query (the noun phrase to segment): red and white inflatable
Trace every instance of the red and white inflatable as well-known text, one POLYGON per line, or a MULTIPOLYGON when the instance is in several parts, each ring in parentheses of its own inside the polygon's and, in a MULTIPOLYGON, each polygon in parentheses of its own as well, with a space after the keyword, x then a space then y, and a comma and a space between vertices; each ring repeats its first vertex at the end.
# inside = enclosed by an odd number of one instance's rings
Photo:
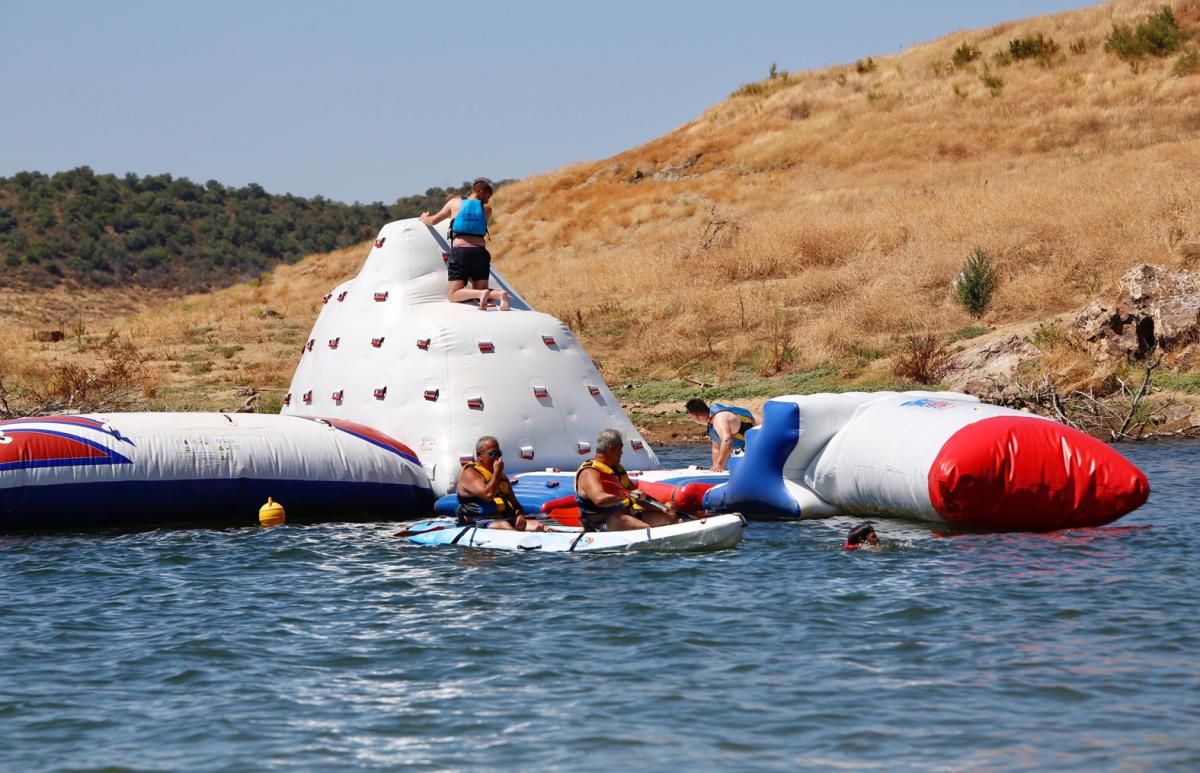
POLYGON ((196 522, 256 525, 259 507, 270 497, 285 505, 289 520, 310 521, 409 516, 429 510, 433 499, 426 476, 415 454, 407 446, 371 428, 339 419, 306 419, 273 415, 132 413, 106 415, 58 416, 0 421, 0 530, 38 530, 196 522))
POLYGON ((765 404, 763 425, 747 433, 747 454, 735 462, 729 483, 706 492, 704 504, 713 509, 750 509, 797 517, 822 517, 837 513, 879 514, 925 520, 957 528, 981 530, 1049 530, 1107 524, 1145 503, 1150 489, 1145 475, 1109 446, 1085 434, 1051 420, 979 402, 976 398, 959 393, 884 392, 780 397, 765 404))

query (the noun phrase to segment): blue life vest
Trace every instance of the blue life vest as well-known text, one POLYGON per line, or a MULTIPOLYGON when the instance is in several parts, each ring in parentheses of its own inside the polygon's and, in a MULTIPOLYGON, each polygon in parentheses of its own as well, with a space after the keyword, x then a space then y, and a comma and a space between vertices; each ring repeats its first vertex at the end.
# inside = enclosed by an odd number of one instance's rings
POLYGON ((742 450, 745 446, 745 432, 755 426, 753 414, 747 409, 739 407, 713 403, 710 408, 710 417, 707 430, 712 443, 720 445, 721 439, 712 424, 712 420, 719 412, 731 412, 740 418, 741 424, 738 430, 733 436, 733 450, 742 450))
POLYGON ((463 199, 459 212, 452 221, 451 230, 458 235, 485 236, 488 230, 486 218, 483 208, 483 203, 479 199, 463 199))

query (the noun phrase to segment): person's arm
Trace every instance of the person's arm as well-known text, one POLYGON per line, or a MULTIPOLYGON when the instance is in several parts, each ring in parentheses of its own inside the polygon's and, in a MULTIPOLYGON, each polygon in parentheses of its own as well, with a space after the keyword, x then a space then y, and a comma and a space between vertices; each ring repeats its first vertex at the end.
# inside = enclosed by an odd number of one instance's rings
POLYGON ((713 418, 713 427, 721 441, 714 451, 714 460, 712 471, 724 471, 727 462, 733 451, 733 436, 741 426, 741 421, 733 412, 723 411, 713 418))
POLYGON ((619 494, 607 491, 603 486, 598 471, 590 468, 579 474, 578 486, 583 496, 598 507, 606 507, 623 502, 626 497, 624 493, 619 494))
POLYGON ((661 510, 669 514, 674 514, 677 508, 674 502, 663 502, 657 499, 646 492, 635 487, 630 493, 630 497, 646 509, 661 510))
POLYGON ((432 215, 428 212, 422 212, 419 216, 420 221, 429 227, 437 224, 449 217, 452 213, 452 204, 455 199, 449 199, 446 203, 436 214, 432 215))
POLYGON ((459 489, 472 496, 490 501, 496 496, 499 485, 499 474, 502 470, 502 461, 498 461, 496 465, 497 469, 490 481, 485 481, 482 475, 472 467, 465 468, 460 478, 459 489))

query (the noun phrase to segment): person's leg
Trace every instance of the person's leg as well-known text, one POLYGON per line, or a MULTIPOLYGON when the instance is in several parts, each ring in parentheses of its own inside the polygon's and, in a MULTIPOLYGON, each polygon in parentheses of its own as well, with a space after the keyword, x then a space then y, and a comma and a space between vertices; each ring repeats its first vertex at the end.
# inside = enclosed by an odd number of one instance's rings
POLYGON ((469 248, 453 247, 447 267, 448 277, 447 300, 455 303, 476 300, 480 297, 480 291, 476 288, 467 289, 466 284, 473 280, 471 264, 471 256, 469 248))
POLYGON ((489 302, 490 289, 488 287, 488 280, 486 279, 472 279, 471 284, 472 290, 471 292, 475 293, 479 300, 479 306, 481 310, 486 310, 489 302))
POLYGON ((508 311, 512 309, 508 293, 502 289, 488 287, 488 280, 480 280, 475 286, 479 287, 482 291, 480 299, 480 310, 486 310, 490 302, 499 300, 499 311, 508 311))
POLYGON ((507 292, 498 288, 489 288, 491 255, 487 249, 482 247, 472 250, 469 256, 464 256, 464 265, 474 287, 486 293, 480 297, 480 310, 486 310, 490 302, 498 300, 500 311, 511 311, 511 303, 507 292))
POLYGON ((468 293, 472 292, 464 289, 466 282, 463 280, 451 280, 448 282, 447 295, 447 300, 451 302, 460 302, 466 300, 474 296, 462 297, 462 293, 468 293))
POLYGON ((634 516, 621 512, 610 514, 606 520, 606 531, 618 531, 650 528, 650 524, 634 516))
POLYGON ((499 309, 501 311, 508 311, 512 309, 510 301, 509 295, 506 291, 499 289, 492 289, 492 298, 499 297, 500 302, 499 309))
POLYGON ((640 514, 642 519, 651 527, 658 527, 678 523, 680 519, 679 515, 666 513, 644 511, 640 514))

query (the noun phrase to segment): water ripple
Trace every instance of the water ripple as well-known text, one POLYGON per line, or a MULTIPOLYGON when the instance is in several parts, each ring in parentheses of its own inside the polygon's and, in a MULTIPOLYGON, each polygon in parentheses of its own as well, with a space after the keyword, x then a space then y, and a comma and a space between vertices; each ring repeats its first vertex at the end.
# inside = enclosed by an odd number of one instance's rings
POLYGON ((0 759, 11 769, 190 768, 607 768, 988 767, 1193 767, 1199 762, 1200 680, 1193 658, 1200 641, 1196 540, 1190 527, 1199 443, 1130 448, 1154 481, 1152 504, 1113 527, 1046 535, 967 535, 941 539, 920 525, 880 522, 885 545, 880 552, 839 550, 849 520, 752 525, 738 550, 698 555, 516 555, 420 548, 394 539, 395 525, 337 525, 0 539, 0 635, 6 646, 0 689, 0 759))

